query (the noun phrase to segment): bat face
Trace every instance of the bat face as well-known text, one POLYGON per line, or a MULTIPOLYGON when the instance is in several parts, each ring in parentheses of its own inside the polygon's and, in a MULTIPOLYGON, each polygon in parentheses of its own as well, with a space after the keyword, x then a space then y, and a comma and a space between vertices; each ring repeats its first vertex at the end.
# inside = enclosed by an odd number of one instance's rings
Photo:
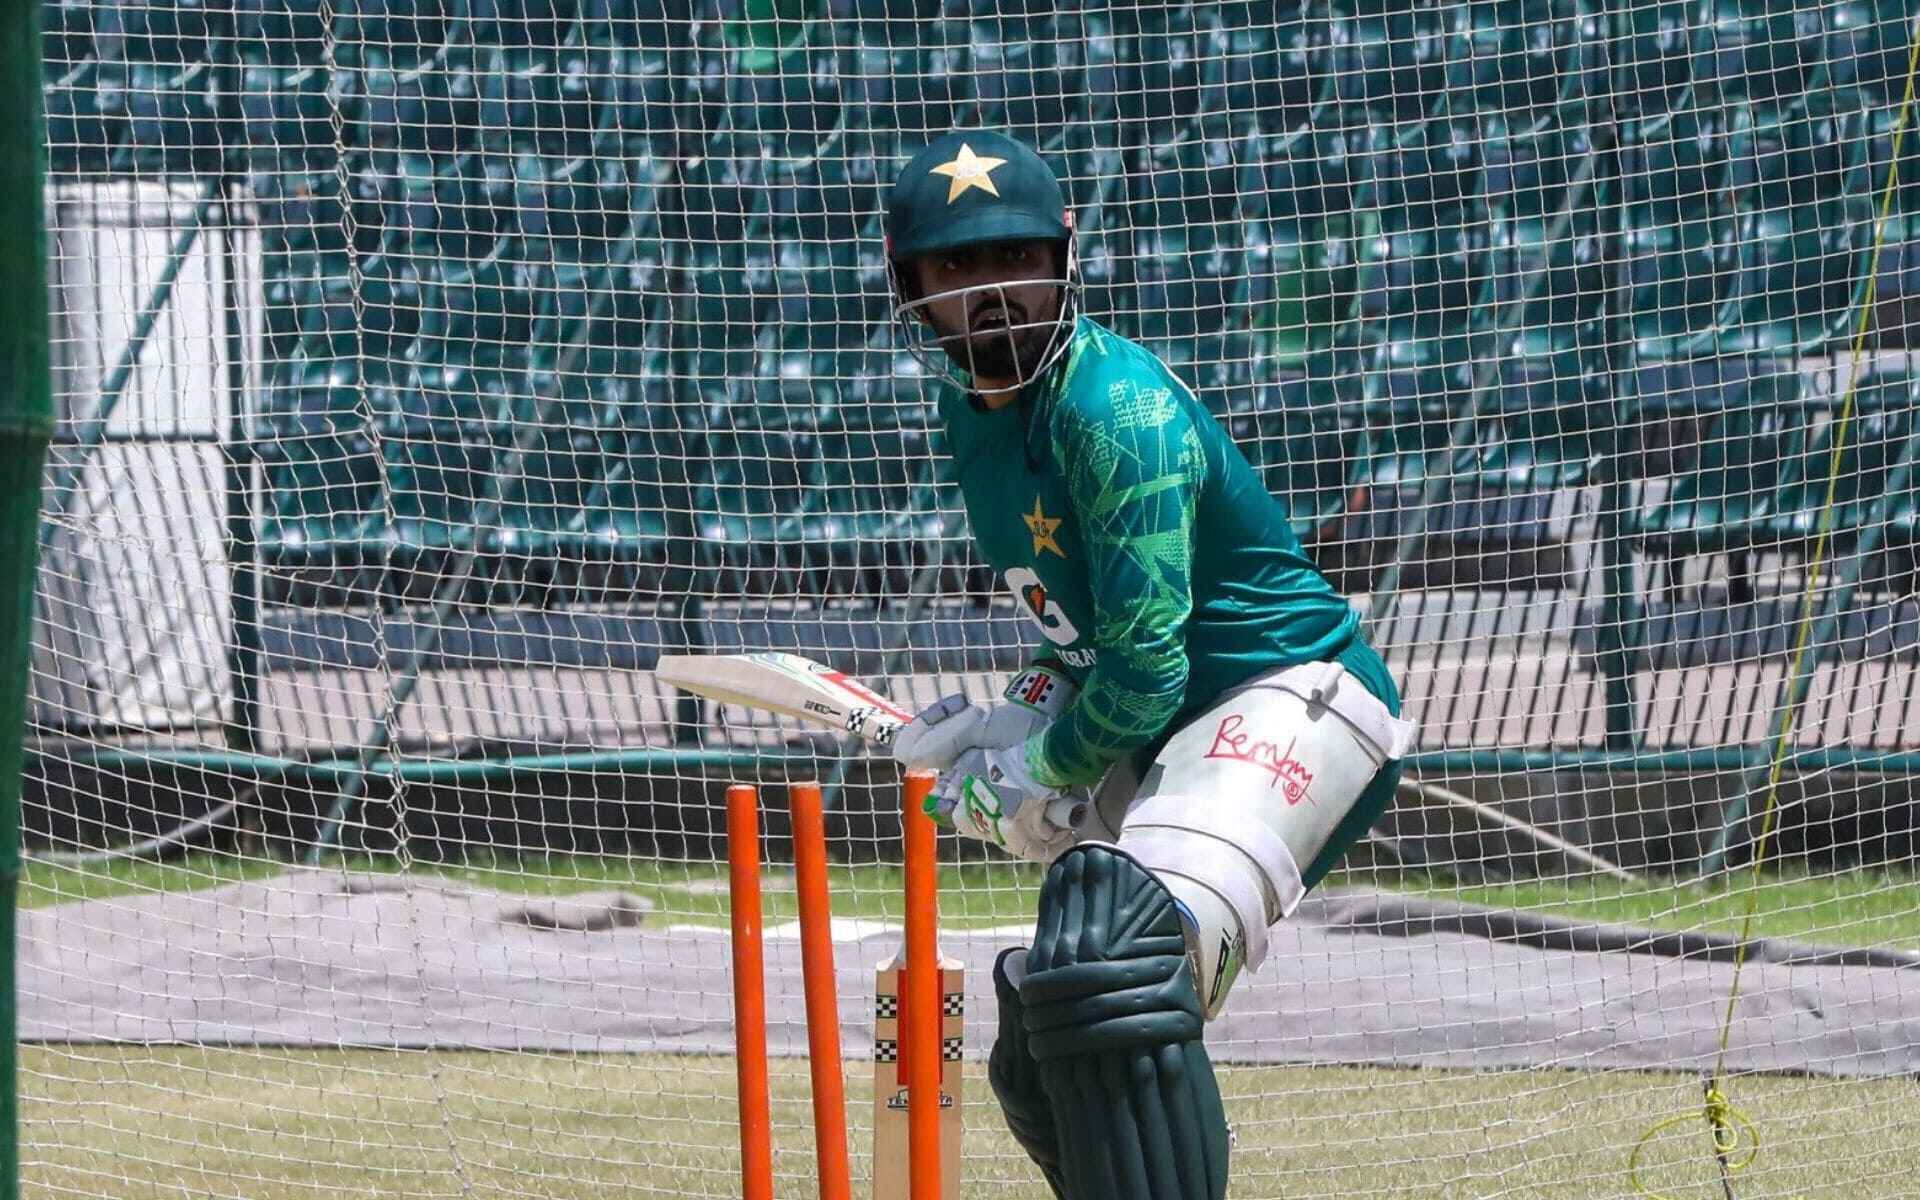
POLYGON ((764 711, 776 712, 823 726, 840 729, 881 745, 889 744, 897 730, 912 717, 859 680, 802 656, 779 651, 731 655, 662 655, 658 662, 655 675, 663 682, 687 692, 764 711))

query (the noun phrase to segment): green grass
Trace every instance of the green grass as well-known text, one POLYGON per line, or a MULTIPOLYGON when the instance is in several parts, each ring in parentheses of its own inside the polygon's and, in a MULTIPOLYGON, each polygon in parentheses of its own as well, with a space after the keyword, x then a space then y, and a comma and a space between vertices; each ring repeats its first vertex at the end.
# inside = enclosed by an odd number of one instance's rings
MULTIPOLYGON (((23 1195, 59 1197, 244 1197, 250 1200, 439 1196, 586 1198, 738 1195, 732 1060, 725 1057, 33 1046, 22 1051, 23 1195)), ((1625 1166, 1636 1140, 1661 1117, 1698 1113, 1698 1083, 1689 1076, 1652 1073, 1398 1071, 1360 1068, 1228 1067, 1222 1077, 1238 1136, 1234 1197, 1632 1197, 1625 1166)), ((1731 1080, 1730 1095, 1759 1125, 1764 1147, 1735 1194, 1811 1200, 1904 1194, 1920 1169, 1920 1148, 1909 1135, 1920 1083, 1749 1077, 1731 1080)), ((1665 928, 1734 930, 1750 899, 1744 874, 1727 887, 1629 886, 1595 877, 1463 889, 1442 876, 1357 872, 1329 881, 1665 928)), ((1823 874, 1787 868, 1770 874, 1760 888, 1758 933, 1824 942, 1920 948, 1920 890, 1911 871, 1881 870, 1823 874)), ((726 917, 725 871, 714 864, 559 855, 416 866, 418 877, 537 895, 620 887, 650 897, 664 920, 721 923, 726 917)), ((285 863, 200 854, 179 863, 80 869, 30 865, 21 892, 26 905, 211 886, 284 872, 285 863)), ((943 866, 943 920, 952 926, 1027 922, 1036 870, 1007 863, 943 866)), ((1004 1133, 979 1070, 969 1068, 968 1198, 1041 1198, 1045 1192, 1004 1133)), ((1673 1200, 1719 1198, 1703 1125, 1692 1117, 1648 1146, 1644 1181, 1673 1200)), ((812 1195, 805 1065, 782 1059, 772 1071, 783 1196, 812 1195)), ((836 910, 844 916, 897 919, 902 878, 897 868, 864 865, 833 870, 836 910)), ((871 1082, 855 1063, 848 1074, 858 1148, 866 1147, 871 1082)), ((769 920, 790 918, 794 897, 770 874, 769 920)), ((358 871, 393 871, 391 860, 346 863, 358 871)))
MULTIPOLYGON (((1711 886, 1661 882, 1632 886, 1601 876, 1465 887, 1440 874, 1385 871, 1336 874, 1326 886, 1383 888, 1498 907, 1516 907, 1586 921, 1736 933, 1753 895, 1751 875, 1740 871, 1711 886)), ((1769 872, 1758 889, 1755 934, 1825 943, 1920 950, 1920 878, 1908 868, 1879 868, 1820 874, 1789 865, 1769 872)), ((727 918, 725 865, 629 857, 548 854, 478 859, 462 864, 415 864, 416 876, 514 893, 556 895, 611 888, 633 892, 651 900, 662 920, 723 926, 727 918)), ((29 863, 22 881, 21 904, 31 906, 157 890, 178 891, 269 877, 290 868, 284 863, 227 855, 199 854, 171 864, 122 863, 84 869, 29 863)), ((1015 924, 1028 920, 1039 871, 1030 865, 1000 862, 943 865, 940 872, 942 923, 957 928, 1015 924)), ((904 882, 896 866, 838 866, 829 873, 836 915, 897 921, 904 882)), ((765 896, 768 921, 789 920, 797 914, 789 874, 776 869, 768 874, 765 896)), ((393 859, 362 857, 342 864, 352 870, 391 874, 396 868, 393 859)))
MULTIPOLYGON (((22 1070, 23 1194, 44 1197, 172 1197, 319 1200, 343 1197, 467 1196, 549 1198, 738 1197, 733 1065, 726 1057, 36 1047, 25 1050, 22 1070)), ((1234 1197, 1574 1198, 1631 1196, 1626 1164, 1635 1141, 1661 1117, 1697 1111, 1698 1084, 1683 1076, 1637 1073, 1394 1071, 1376 1068, 1233 1068, 1222 1076, 1237 1139, 1234 1197)), ((1731 1097, 1758 1123, 1764 1143, 1755 1165, 1739 1177, 1739 1196, 1815 1199, 1907 1194, 1920 1154, 1907 1132, 1920 1087, 1909 1081, 1866 1082, 1754 1077, 1732 1080, 1731 1097)), ((965 1198, 1039 1199, 1046 1192, 1003 1130, 980 1069, 968 1067, 965 1198)), ((772 1078, 781 1196, 813 1194, 805 1064, 777 1059, 772 1078)), ((1719 1197, 1702 1125, 1692 1119, 1649 1146, 1642 1179, 1676 1200, 1719 1197)), ((871 1077, 849 1063, 848 1084, 856 1156, 870 1144, 871 1077)))

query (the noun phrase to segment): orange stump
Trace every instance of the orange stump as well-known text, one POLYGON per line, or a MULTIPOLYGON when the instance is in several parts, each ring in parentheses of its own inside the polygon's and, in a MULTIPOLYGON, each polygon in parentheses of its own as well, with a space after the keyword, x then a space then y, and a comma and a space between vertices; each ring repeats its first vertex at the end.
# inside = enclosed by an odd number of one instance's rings
POLYGON ((905 978, 903 986, 901 1048, 907 1060, 910 1200, 940 1200, 942 1188, 940 1130, 940 1101, 942 1062, 942 982, 936 946, 937 906, 935 866, 935 826, 922 807, 936 780, 932 772, 909 772, 904 789, 903 835, 906 879, 905 978))
POLYGON ((743 1200, 773 1200, 770 1098, 768 1072, 759 840, 756 790, 750 785, 731 785, 727 792, 727 806, 738 1101, 742 1152, 743 1200))
POLYGON ((810 1061, 820 1200, 851 1200, 843 1071, 838 1025, 838 1011, 821 792, 818 783, 807 782, 790 785, 789 800, 792 819, 810 1061))

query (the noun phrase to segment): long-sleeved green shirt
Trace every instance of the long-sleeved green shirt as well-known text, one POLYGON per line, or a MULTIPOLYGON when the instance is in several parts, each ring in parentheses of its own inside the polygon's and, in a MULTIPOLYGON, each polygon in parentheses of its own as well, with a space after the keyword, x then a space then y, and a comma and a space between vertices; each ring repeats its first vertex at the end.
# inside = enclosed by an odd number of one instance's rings
POLYGON ((1303 552, 1281 501, 1271 496, 1228 434, 1153 353, 1082 316, 1062 361, 1002 410, 986 410, 975 397, 949 394, 940 403, 948 444, 976 543, 1081 686, 1072 704, 1026 746, 1027 763, 1039 782, 1052 786, 1092 783, 1110 766, 1236 684, 1269 669, 1334 657, 1353 639, 1358 617, 1303 552))

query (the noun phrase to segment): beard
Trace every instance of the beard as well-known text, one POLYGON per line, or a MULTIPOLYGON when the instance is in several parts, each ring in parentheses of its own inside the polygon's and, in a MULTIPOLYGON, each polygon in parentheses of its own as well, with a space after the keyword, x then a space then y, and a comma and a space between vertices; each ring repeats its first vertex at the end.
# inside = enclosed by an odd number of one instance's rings
POLYGON ((1022 307, 1014 303, 1003 307, 996 301, 988 301, 975 308, 965 329, 952 329, 935 322, 934 329, 939 345, 955 364, 977 378, 1002 379, 1029 379, 1039 369, 1057 333, 1056 320, 1035 324, 1022 307))

